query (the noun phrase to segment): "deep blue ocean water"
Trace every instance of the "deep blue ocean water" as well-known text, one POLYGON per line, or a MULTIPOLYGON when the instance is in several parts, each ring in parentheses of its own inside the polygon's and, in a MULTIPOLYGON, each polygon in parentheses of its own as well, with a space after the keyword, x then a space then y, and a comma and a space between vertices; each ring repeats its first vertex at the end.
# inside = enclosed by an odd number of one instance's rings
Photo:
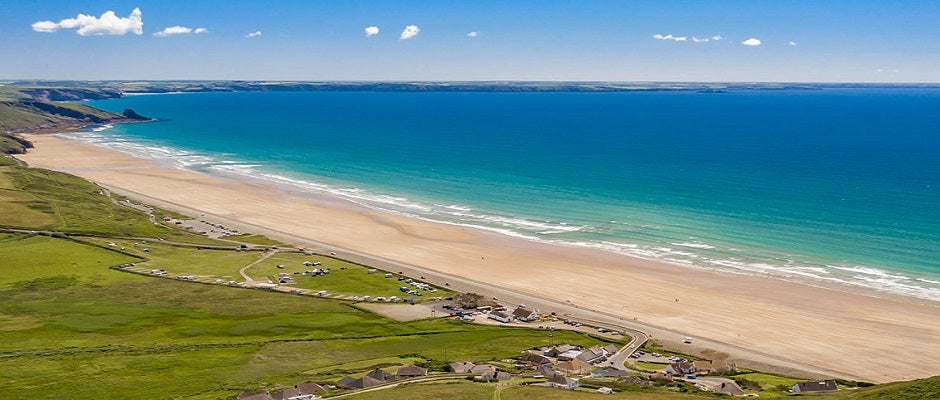
POLYGON ((160 122, 120 125, 109 129, 71 134, 76 138, 171 162, 182 168, 273 181, 304 190, 330 192, 370 206, 440 221, 477 226, 512 235, 603 249, 690 266, 831 285, 844 285, 940 301, 940 89, 830 89, 781 91, 585 93, 258 92, 134 96, 93 102, 93 106, 116 111, 131 108, 160 122))

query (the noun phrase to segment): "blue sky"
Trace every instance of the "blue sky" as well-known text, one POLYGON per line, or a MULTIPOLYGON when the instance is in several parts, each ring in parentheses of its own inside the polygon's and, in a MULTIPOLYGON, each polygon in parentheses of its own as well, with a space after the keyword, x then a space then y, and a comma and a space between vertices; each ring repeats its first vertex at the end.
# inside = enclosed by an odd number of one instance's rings
POLYGON ((247 79, 270 80, 518 80, 940 82, 940 1, 612 1, 143 1, 7 1, 0 12, 0 79, 247 79), (416 35, 403 39, 402 32, 409 26, 417 26, 416 35), (366 27, 378 27, 378 34, 367 36, 366 27), (178 27, 167 32, 178 34, 156 35, 168 27, 178 27))

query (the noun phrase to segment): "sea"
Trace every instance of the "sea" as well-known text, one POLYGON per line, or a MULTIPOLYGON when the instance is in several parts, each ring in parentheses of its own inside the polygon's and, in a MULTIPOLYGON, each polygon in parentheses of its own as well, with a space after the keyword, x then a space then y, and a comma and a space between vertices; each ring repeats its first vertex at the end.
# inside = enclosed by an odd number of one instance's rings
POLYGON ((66 135, 71 138, 154 159, 179 168, 247 180, 264 180, 301 193, 337 196, 373 208, 451 224, 476 227, 524 239, 591 248, 695 268, 766 277, 931 302, 940 302, 940 88, 825 88, 821 90, 737 90, 720 93, 649 91, 608 93, 412 92, 241 92, 140 95, 91 102, 92 106, 119 112, 129 108, 159 121, 99 127, 66 135))

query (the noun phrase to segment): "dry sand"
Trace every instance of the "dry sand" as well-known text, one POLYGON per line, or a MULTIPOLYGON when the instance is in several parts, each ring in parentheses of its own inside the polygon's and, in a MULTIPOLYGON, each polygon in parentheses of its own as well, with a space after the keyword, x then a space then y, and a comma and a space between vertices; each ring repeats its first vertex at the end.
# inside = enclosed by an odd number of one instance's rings
POLYGON ((50 136, 29 136, 37 148, 17 157, 33 166, 61 170, 113 187, 179 206, 308 240, 377 256, 383 260, 406 264, 493 287, 501 293, 517 292, 522 298, 557 306, 573 304, 611 318, 635 319, 657 337, 672 342, 683 333, 714 349, 731 353, 733 358, 767 364, 798 366, 805 370, 881 382, 940 375, 940 306, 893 298, 883 298, 762 278, 702 271, 595 250, 538 243, 479 230, 424 221, 372 210, 338 199, 291 192, 278 186, 235 181, 167 167, 108 149, 50 136))

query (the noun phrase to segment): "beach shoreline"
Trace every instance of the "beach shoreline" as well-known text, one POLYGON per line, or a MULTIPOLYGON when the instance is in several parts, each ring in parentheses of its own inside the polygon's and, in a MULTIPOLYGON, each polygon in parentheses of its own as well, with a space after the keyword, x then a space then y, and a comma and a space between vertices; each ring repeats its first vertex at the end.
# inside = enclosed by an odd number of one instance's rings
POLYGON ((529 304, 536 300, 553 310, 569 307, 637 325, 668 345, 684 333, 702 339, 700 346, 732 354, 733 358, 811 372, 878 382, 918 378, 940 374, 940 367, 931 362, 940 352, 940 307, 891 297, 875 297, 758 277, 733 275, 686 268, 597 250, 534 242, 486 231, 384 213, 355 204, 337 206, 342 200, 324 202, 287 193, 273 185, 241 182, 174 168, 101 147, 49 135, 28 135, 36 148, 18 157, 33 166, 59 170, 77 175, 154 205, 191 213, 204 213, 283 240, 338 250, 340 257, 437 274, 436 279, 463 280, 465 285, 489 287, 500 293, 516 294, 529 304), (867 367, 878 357, 879 369, 867 367))

